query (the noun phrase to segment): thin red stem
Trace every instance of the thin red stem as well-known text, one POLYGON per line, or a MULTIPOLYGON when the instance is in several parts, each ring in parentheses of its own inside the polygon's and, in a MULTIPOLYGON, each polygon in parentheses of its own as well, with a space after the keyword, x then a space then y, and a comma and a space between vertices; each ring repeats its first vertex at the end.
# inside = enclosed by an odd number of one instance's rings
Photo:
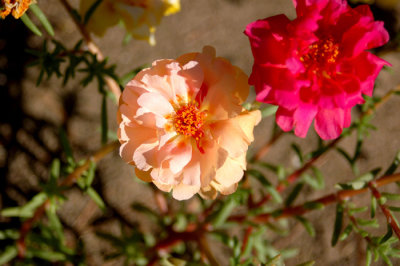
MULTIPOLYGON (((249 220, 256 223, 266 223, 272 220, 277 220, 290 217, 302 215, 309 212, 313 210, 305 207, 305 204, 295 206, 286 208, 269 213, 261 214, 255 216, 249 220)), ((347 199, 366 192, 368 191, 368 188, 362 188, 364 189, 352 190, 344 190, 324 196, 315 200, 308 202, 308 206, 312 205, 321 204, 325 206, 341 201, 343 201, 347 199)), ((400 181, 400 173, 392 175, 385 176, 375 181, 376 187, 380 187, 391 183, 400 181)), ((229 218, 230 221, 242 222, 247 220, 249 217, 245 215, 237 215, 229 218)))
POLYGON ((377 183, 374 181, 368 184, 373 196, 377 200, 378 204, 386 218, 388 223, 392 228, 395 233, 400 240, 400 230, 399 226, 396 221, 391 212, 385 204, 382 204, 381 198, 382 198, 381 194, 378 190, 377 187, 377 183))
POLYGON ((254 228, 251 226, 250 226, 246 229, 245 233, 241 249, 241 254, 243 254, 246 250, 248 243, 249 239, 254 228))

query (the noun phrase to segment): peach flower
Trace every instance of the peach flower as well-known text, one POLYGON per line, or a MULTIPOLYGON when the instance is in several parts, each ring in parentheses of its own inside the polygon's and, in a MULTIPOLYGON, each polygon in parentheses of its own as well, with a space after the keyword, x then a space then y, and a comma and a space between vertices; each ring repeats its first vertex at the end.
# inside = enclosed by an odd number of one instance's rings
POLYGON ((202 53, 184 54, 175 60, 169 59, 155 61, 150 68, 142 70, 127 85, 121 96, 118 114, 119 127, 118 136, 121 143, 120 155, 128 163, 136 166, 136 175, 142 180, 153 183, 160 189, 167 192, 171 191, 174 198, 180 200, 190 199, 196 192, 205 198, 215 198, 217 193, 230 194, 235 191, 246 167, 246 153, 249 145, 253 140, 253 127, 260 122, 261 116, 259 110, 248 112, 240 106, 249 94, 248 76, 240 69, 230 64, 227 60, 215 56, 215 48, 205 46, 202 53))

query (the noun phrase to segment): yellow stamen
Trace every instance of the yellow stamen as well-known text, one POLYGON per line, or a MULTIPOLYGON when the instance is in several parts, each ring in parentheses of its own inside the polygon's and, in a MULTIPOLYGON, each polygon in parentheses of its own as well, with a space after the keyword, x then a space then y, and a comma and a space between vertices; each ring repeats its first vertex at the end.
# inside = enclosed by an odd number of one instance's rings
POLYGON ((306 68, 311 69, 315 71, 319 69, 323 65, 335 63, 337 58, 339 54, 339 45, 335 43, 331 37, 327 39, 323 39, 319 40, 311 45, 310 46, 308 52, 300 58, 306 68))

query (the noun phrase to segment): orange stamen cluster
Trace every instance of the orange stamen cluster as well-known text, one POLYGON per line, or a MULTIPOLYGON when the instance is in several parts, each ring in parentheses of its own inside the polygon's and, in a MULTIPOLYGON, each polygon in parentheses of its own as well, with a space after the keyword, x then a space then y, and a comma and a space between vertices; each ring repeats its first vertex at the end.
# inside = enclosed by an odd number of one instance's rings
POLYGON ((34 0, 0 0, 0 17, 4 18, 11 13, 17 19, 21 17, 26 11, 29 7, 29 5, 35 2, 34 0))
POLYGON ((176 131, 177 132, 182 135, 189 136, 195 138, 197 142, 204 134, 204 133, 201 129, 204 123, 205 114, 199 111, 196 105, 192 104, 188 104, 180 107, 176 112, 173 118, 173 124, 176 131))
POLYGON ((307 54, 303 55, 300 59, 302 61, 306 68, 311 68, 314 70, 318 70, 319 66, 323 66, 329 64, 335 63, 337 58, 339 54, 339 45, 334 42, 332 38, 324 39, 319 40, 311 45, 310 46, 307 54))

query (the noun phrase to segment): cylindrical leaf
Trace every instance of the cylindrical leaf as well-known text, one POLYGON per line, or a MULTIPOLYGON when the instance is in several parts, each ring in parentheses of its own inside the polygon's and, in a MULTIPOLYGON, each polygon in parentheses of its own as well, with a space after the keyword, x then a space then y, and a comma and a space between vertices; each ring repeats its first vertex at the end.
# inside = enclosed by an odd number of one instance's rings
POLYGON ((42 36, 42 34, 41 32, 36 26, 30 19, 26 13, 25 14, 20 17, 22 18, 20 18, 23 23, 35 34, 39 36, 42 36))

